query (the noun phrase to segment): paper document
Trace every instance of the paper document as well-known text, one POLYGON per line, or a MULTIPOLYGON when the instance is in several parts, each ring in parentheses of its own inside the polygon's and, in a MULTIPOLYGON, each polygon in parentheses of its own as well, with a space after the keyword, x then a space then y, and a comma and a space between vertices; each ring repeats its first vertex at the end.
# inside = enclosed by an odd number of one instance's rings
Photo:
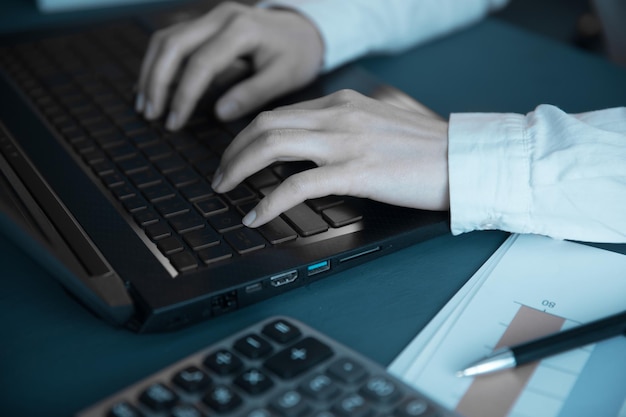
POLYGON ((581 416, 626 417, 626 337, 618 337, 580 348, 511 370, 472 378, 458 378, 455 373, 501 346, 510 346, 626 310, 626 256, 576 243, 529 235, 512 235, 397 358, 389 367, 390 371, 441 403, 467 417, 570 417, 581 416))

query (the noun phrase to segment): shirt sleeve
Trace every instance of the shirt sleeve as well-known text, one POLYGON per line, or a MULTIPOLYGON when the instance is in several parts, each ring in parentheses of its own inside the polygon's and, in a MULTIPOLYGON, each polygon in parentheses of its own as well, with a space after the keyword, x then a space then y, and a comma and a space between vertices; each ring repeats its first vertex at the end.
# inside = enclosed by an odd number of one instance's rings
POLYGON ((534 233, 558 238, 593 242, 626 243, 626 107, 570 115, 553 106, 541 105, 528 115, 512 114, 451 114, 449 128, 449 167, 451 227, 454 234, 477 230, 498 229, 516 233, 534 233))
POLYGON ((510 0, 264 0, 257 3, 258 7, 277 7, 294 9, 309 19, 317 26, 325 46, 324 71, 329 71, 351 60, 367 54, 397 52, 471 24, 481 19, 489 12, 506 4, 510 0))

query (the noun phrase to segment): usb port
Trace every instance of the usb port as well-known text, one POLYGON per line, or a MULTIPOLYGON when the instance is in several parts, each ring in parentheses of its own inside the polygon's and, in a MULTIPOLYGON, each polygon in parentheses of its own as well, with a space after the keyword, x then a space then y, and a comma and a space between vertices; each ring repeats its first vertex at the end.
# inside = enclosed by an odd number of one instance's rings
POLYGON ((330 261, 326 260, 308 266, 307 269, 307 274, 308 276, 312 276, 329 270, 330 268, 330 261))
POLYGON ((272 286, 277 287, 285 285, 294 282, 298 278, 298 274, 297 270, 287 272, 283 273, 274 276, 270 278, 270 282, 272 286))

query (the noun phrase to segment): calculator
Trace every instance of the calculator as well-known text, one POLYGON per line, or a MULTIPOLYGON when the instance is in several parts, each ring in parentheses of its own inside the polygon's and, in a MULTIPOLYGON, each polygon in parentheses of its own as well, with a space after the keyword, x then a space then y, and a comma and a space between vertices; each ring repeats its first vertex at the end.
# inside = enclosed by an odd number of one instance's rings
POLYGON ((207 417, 212 416, 241 417, 461 417, 444 408, 389 373, 380 365, 299 321, 289 317, 275 316, 251 326, 224 339, 169 366, 78 413, 76 417, 207 417))

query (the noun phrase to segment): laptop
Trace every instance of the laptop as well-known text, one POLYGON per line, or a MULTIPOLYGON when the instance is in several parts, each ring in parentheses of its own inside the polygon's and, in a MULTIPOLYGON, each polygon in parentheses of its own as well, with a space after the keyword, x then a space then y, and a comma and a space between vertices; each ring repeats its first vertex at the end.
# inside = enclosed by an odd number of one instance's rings
MULTIPOLYGON (((256 173, 233 191, 220 196, 209 185, 221 153, 247 120, 222 125, 211 116, 211 103, 217 91, 209 92, 185 129, 174 134, 165 130, 161 122, 149 123, 133 112, 133 88, 151 31, 209 9, 218 2, 202 2, 201 11, 195 5, 94 24, 6 36, 0 39, 0 231, 40 262, 83 305, 109 323, 143 333, 172 330, 242 308, 449 231, 448 213, 408 209, 346 196, 330 196, 305 202, 257 230, 242 226, 241 217, 270 189, 289 175, 312 166, 309 161, 277 164, 256 173)), ((325 95, 342 88, 350 88, 370 96, 424 112, 430 111, 396 89, 381 83, 358 66, 349 65, 324 76, 305 89, 272 104, 277 105, 325 95)), ((224 84, 235 78, 225 74, 224 84)))

